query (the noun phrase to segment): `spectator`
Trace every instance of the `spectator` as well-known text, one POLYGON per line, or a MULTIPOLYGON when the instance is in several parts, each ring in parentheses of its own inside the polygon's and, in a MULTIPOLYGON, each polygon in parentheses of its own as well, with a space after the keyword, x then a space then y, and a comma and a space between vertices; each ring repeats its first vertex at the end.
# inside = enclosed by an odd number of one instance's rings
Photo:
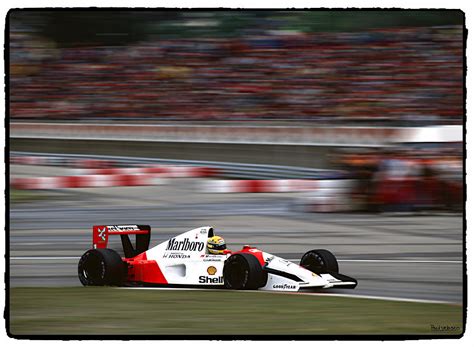
POLYGON ((299 120, 330 124, 364 122, 370 124, 423 125, 435 122, 441 124, 461 124, 463 112, 463 49, 462 26, 401 28, 348 33, 322 33, 283 35, 249 35, 230 40, 218 38, 199 39, 153 40, 127 46, 109 47, 56 48, 36 36, 12 31, 10 46, 10 114, 13 119, 82 119, 86 120, 109 119, 172 121, 299 120))

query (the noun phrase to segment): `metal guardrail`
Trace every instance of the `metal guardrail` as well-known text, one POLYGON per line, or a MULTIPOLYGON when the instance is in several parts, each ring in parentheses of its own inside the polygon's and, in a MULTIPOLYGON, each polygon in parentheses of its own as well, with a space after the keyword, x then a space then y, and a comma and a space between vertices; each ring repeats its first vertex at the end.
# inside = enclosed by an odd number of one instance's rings
POLYGON ((258 144, 323 146, 340 146, 345 145, 369 147, 378 147, 402 140, 411 134, 414 129, 395 127, 364 127, 346 126, 332 127, 310 126, 263 126, 241 125, 218 125, 138 124, 109 124, 87 123, 73 123, 11 122, 10 127, 10 137, 14 138, 100 140, 115 141, 178 142, 244 144, 258 144))
POLYGON ((224 177, 239 179, 280 179, 284 178, 293 179, 341 179, 348 178, 348 174, 344 171, 323 169, 317 169, 301 167, 255 164, 207 161, 184 160, 172 159, 152 158, 121 156, 93 155, 67 154, 26 152, 20 152, 12 151, 9 155, 24 156, 52 157, 52 159, 57 159, 59 164, 62 159, 95 159, 110 160, 115 162, 120 166, 127 167, 138 165, 148 164, 153 165, 175 165, 204 166, 219 169, 224 177))

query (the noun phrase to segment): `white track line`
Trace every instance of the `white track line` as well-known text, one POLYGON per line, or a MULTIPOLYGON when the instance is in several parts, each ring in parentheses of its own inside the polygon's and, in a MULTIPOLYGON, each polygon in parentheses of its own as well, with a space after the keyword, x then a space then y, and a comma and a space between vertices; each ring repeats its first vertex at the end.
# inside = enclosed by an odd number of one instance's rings
MULTIPOLYGON (((287 292, 289 294, 319 296, 342 297, 364 299, 393 301, 421 303, 450 304, 454 304, 461 305, 461 303, 455 302, 434 300, 418 299, 407 298, 395 297, 389 297, 377 296, 365 295, 351 294, 329 293, 316 293, 294 292, 287 292)), ((271 292, 272 293, 279 293, 286 294, 286 292, 271 292)))
MULTIPOLYGON (((335 293, 289 292, 277 291, 251 290, 245 292, 262 293, 276 294, 285 295, 305 295, 310 296, 333 297, 342 297, 360 299, 380 300, 387 301, 407 302, 418 303, 446 304, 457 305, 462 305, 458 302, 445 301, 433 300, 419 299, 396 297, 370 296, 372 295, 343 294, 335 293)), ((181 288, 159 287, 119 287, 118 289, 145 290, 179 290, 181 291, 186 290, 201 291, 222 291, 222 289, 189 288, 181 288)), ((238 290, 224 290, 227 292, 243 292, 238 290)))
MULTIPOLYGON (((460 264, 464 262, 461 260, 428 260, 400 259, 337 259, 338 262, 359 262, 382 263, 458 263, 460 264)), ((301 260, 299 259, 287 259, 290 261, 294 262, 298 262, 301 260)))
POLYGON ((33 260, 37 261, 46 260, 79 260, 80 258, 81 257, 69 256, 59 256, 53 257, 33 256, 23 256, 25 257, 20 256, 18 257, 10 257, 10 260, 33 260))
MULTIPOLYGON (((381 263, 446 263, 461 264, 464 262, 461 260, 407 260, 399 259, 401 260, 393 259, 338 259, 338 262, 358 262, 381 263)), ((77 260, 81 257, 71 256, 54 256, 50 257, 40 256, 18 256, 16 257, 10 257, 10 260, 39 260, 37 261, 46 260, 77 260)), ((301 259, 287 259, 290 261, 295 262, 299 262, 301 259)))
MULTIPOLYGON (((450 304, 455 304, 459 305, 461 303, 446 301, 429 300, 393 297, 372 296, 366 295, 345 294, 327 293, 290 292, 268 291, 258 291, 252 291, 252 292, 280 294, 323 296, 342 297, 377 300, 396 301, 404 302, 425 303, 450 304)), ((398 263, 402 262, 413 263, 462 263, 462 261, 439 261, 393 260, 354 260, 347 259, 338 261, 355 262, 391 262, 398 263)), ((77 260, 81 257, 65 256, 49 257, 33 256, 31 257, 10 257, 10 260, 77 260)), ((152 290, 213 290, 211 289, 189 288, 145 287, 121 287, 120 289, 129 289, 152 290)), ((288 259, 291 261, 299 261, 299 259, 288 259)))

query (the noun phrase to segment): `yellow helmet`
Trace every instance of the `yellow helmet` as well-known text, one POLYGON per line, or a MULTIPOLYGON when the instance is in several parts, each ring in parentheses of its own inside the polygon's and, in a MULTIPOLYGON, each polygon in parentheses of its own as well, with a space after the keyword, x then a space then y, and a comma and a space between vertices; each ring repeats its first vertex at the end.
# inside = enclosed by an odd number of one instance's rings
POLYGON ((214 254, 223 254, 226 249, 226 245, 225 241, 222 237, 215 235, 215 236, 208 238, 207 245, 207 246, 209 253, 214 254))

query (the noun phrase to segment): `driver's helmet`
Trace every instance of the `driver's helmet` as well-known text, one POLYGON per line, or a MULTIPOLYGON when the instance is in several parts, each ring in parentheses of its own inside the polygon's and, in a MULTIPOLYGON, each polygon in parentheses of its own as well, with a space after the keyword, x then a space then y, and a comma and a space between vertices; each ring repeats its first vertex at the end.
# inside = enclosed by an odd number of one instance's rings
POLYGON ((225 241, 222 237, 215 235, 215 236, 208 238, 207 244, 207 248, 210 254, 224 254, 226 250, 226 245, 225 241))

